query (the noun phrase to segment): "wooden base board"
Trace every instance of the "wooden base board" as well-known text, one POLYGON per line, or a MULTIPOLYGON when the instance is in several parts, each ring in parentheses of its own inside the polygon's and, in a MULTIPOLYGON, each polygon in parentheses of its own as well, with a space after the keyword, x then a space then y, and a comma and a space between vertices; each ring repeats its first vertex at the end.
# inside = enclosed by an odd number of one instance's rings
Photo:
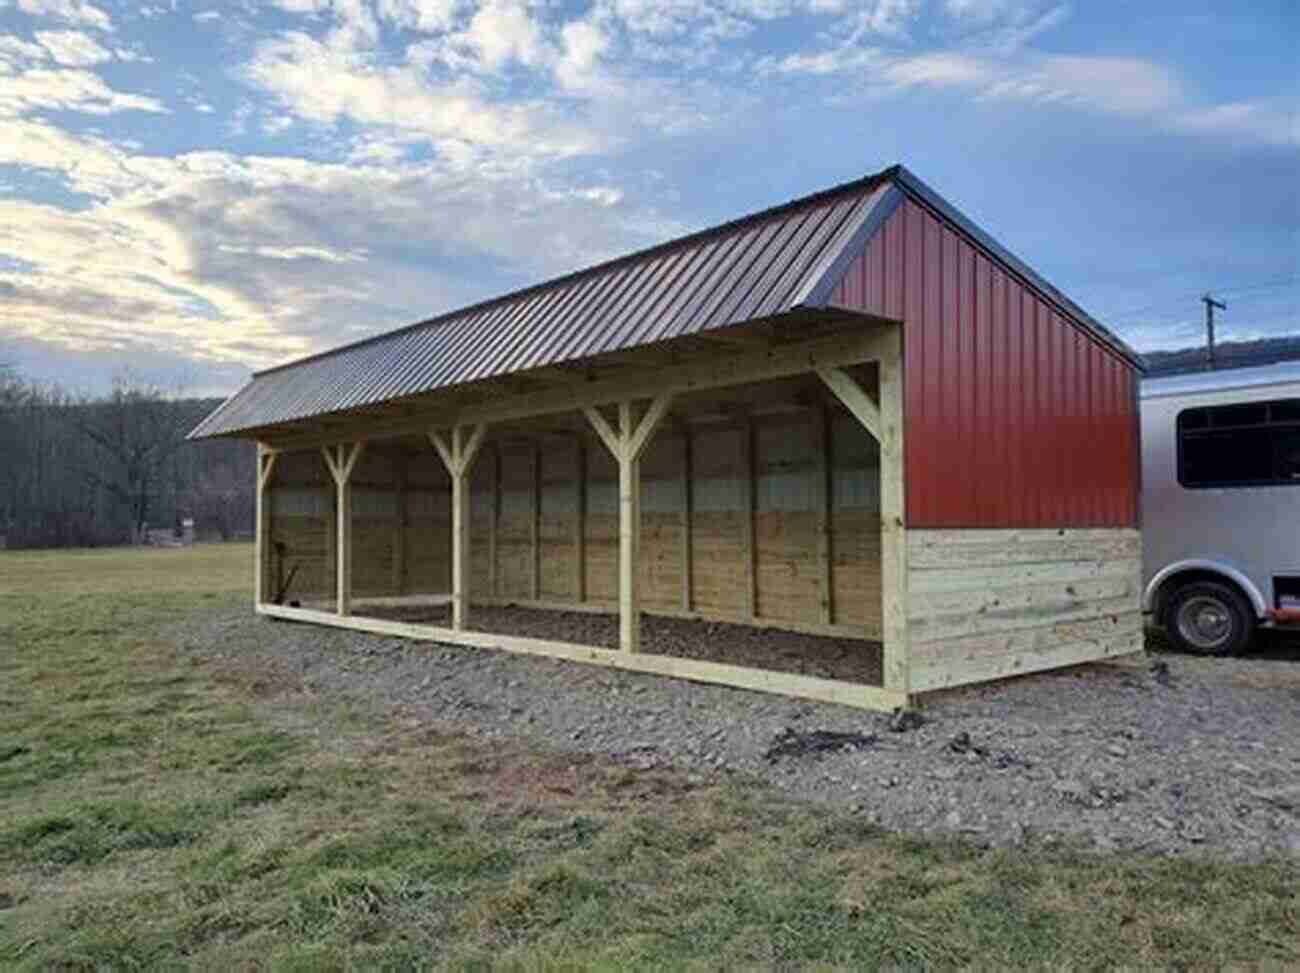
POLYGON ((468 631, 394 621, 354 615, 344 616, 324 611, 264 604, 256 606, 257 613, 270 617, 384 635, 547 657, 586 663, 808 699, 887 713, 909 704, 907 694, 878 687, 822 678, 667 656, 627 652, 572 643, 468 631))

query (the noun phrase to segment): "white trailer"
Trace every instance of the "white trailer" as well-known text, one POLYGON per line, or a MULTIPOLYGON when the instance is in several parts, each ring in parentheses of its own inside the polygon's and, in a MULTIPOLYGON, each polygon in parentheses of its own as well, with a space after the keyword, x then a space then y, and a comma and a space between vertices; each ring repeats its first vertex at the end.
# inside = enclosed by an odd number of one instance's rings
POLYGON ((1228 655, 1245 649, 1258 627, 1300 623, 1300 361, 1147 379, 1141 385, 1143 485, 1142 503, 1145 584, 1143 608, 1179 648, 1205 654, 1228 655))

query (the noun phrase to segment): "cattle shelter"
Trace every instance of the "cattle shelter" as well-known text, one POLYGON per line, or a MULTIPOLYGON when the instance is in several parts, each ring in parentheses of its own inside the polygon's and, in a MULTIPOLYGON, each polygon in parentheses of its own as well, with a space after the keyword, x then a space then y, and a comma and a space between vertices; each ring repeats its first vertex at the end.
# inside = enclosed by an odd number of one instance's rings
POLYGON ((196 427, 191 437, 244 437, 258 442, 255 609, 264 616, 598 664, 885 710, 906 706, 921 692, 1132 653, 1141 649, 1137 380, 1141 362, 1132 350, 902 166, 480 304, 262 372, 196 427))

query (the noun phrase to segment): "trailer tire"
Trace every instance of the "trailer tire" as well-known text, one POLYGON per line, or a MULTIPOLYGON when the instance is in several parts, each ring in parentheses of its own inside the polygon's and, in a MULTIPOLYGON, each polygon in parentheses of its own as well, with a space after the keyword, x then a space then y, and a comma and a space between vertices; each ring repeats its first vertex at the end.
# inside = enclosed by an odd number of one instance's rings
POLYGON ((1249 603, 1232 585, 1216 581, 1198 580, 1186 584, 1175 590, 1169 600, 1165 617, 1167 633, 1172 643, 1181 651, 1199 655, 1226 656, 1238 654, 1248 646, 1253 635, 1255 620, 1249 603))

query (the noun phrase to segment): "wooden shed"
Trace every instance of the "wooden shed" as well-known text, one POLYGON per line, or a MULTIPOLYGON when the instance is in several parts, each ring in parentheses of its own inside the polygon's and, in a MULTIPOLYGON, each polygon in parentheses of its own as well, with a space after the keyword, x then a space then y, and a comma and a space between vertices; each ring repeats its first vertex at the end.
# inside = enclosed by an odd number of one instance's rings
POLYGON ((257 440, 256 611, 272 617, 587 662, 881 709, 906 706, 917 692, 1132 653, 1141 648, 1137 355, 900 165, 863 179, 505 296, 257 374, 191 434, 257 440), (576 619, 591 638, 543 639, 550 618, 576 619), (743 657, 724 651, 728 632, 750 638, 743 657))

